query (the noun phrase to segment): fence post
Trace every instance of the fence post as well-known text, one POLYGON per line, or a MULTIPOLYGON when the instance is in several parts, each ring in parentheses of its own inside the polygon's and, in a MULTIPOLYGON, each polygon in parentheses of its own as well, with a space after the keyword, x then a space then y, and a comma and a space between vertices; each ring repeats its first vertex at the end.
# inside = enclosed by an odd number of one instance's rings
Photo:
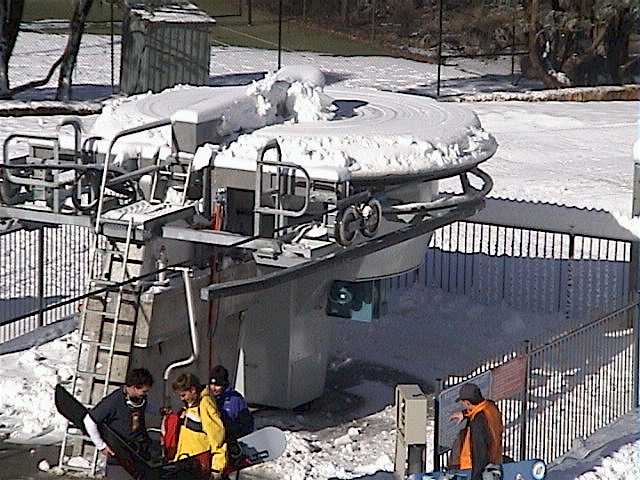
POLYGON ((433 470, 435 471, 440 470, 439 439, 439 396, 443 389, 443 380, 437 377, 436 382, 436 387, 434 393, 434 418, 433 461, 433 470))
POLYGON ((522 395, 521 409, 520 442, 519 461, 525 460, 527 455, 527 438, 528 416, 528 403, 530 379, 530 354, 531 348, 529 340, 523 341, 523 352, 525 356, 525 375, 522 395))
POLYGON ((111 93, 114 94, 115 92, 115 48, 114 43, 115 43, 114 20, 115 22, 114 13, 114 2, 110 2, 110 51, 111 73, 111 93))
POLYGON ((436 97, 440 96, 441 73, 442 59, 442 46, 443 24, 443 4, 444 0, 439 0, 439 17, 438 44, 437 57, 438 55, 437 78, 437 88, 436 97))
POLYGON ((633 318, 634 344, 633 369, 633 379, 634 407, 640 406, 640 330, 639 313, 640 306, 636 305, 634 308, 633 318))
POLYGON ((44 226, 38 228, 37 275, 37 290, 38 312, 37 328, 42 327, 44 323, 43 319, 44 297, 44 245, 45 237, 44 233, 45 229, 44 226))
POLYGON ((251 26, 252 26, 252 0, 247 0, 248 21, 248 25, 251 26))
POLYGON ((279 0, 279 7, 278 30, 278 70, 280 69, 282 64, 281 60, 282 56, 282 27, 283 5, 283 0, 279 0))

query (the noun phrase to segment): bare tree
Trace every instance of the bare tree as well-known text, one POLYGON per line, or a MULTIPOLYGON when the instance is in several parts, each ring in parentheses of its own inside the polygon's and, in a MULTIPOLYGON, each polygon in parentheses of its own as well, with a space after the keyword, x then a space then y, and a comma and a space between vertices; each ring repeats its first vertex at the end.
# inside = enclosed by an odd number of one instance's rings
POLYGON ((6 98, 11 96, 9 78, 9 61, 11 57, 19 31, 20 23, 22 17, 24 6, 24 0, 0 0, 0 98, 6 98))
POLYGON ((77 61, 77 57, 88 14, 93 4, 93 0, 75 0, 75 6, 72 18, 70 24, 70 31, 66 47, 61 58, 61 67, 56 97, 58 100, 67 101, 70 99, 73 73, 77 61))
POLYGON ((542 80, 546 88, 559 88, 573 86, 596 85, 606 83, 620 84, 631 80, 631 73, 638 63, 629 61, 628 43, 634 24, 634 18, 630 0, 561 0, 553 1, 551 10, 542 14, 539 0, 529 0, 527 6, 529 37, 529 62, 536 77, 542 80))

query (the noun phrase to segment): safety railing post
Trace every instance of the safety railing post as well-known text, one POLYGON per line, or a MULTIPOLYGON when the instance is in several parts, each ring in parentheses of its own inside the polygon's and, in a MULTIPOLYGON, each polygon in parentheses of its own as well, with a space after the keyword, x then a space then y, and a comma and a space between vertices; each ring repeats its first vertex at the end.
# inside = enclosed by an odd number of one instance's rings
POLYGON ((633 383, 634 407, 640 406, 640 337, 639 318, 640 314, 639 310, 640 306, 636 304, 633 310, 633 322, 634 344, 633 367, 633 383))
POLYGON ((434 471, 440 470, 441 466, 439 451, 440 450, 439 439, 439 413, 440 408, 439 403, 439 396, 443 389, 443 379, 437 378, 435 383, 436 383, 434 394, 434 424, 433 447, 433 467, 434 471))
POLYGON ((38 304, 37 327, 42 327, 44 324, 44 281, 44 255, 45 229, 43 225, 38 229, 37 272, 37 300, 38 304))
POLYGON ((530 354, 531 348, 529 340, 523 342, 523 353, 525 356, 525 375, 522 396, 520 425, 520 439, 519 460, 521 461, 527 459, 527 447, 528 413, 528 404, 530 380, 530 354))

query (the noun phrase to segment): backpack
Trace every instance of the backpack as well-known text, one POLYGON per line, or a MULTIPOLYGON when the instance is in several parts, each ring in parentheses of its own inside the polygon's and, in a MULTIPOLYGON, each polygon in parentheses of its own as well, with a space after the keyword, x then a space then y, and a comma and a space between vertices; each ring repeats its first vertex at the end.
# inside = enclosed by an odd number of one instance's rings
POLYGON ((171 410, 169 413, 165 414, 162 421, 161 434, 161 441, 163 448, 164 459, 171 462, 175 457, 177 451, 180 428, 182 421, 180 413, 171 410))

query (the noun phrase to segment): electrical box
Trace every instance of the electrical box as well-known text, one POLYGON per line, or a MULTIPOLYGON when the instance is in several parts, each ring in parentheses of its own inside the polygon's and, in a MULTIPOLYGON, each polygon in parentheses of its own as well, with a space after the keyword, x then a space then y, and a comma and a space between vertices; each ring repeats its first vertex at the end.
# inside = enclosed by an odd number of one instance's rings
POLYGON ((397 385, 395 397, 396 413, 396 430, 395 475, 399 478, 403 479, 412 474, 424 472, 426 468, 426 448, 427 426, 428 398, 417 385, 397 385))

